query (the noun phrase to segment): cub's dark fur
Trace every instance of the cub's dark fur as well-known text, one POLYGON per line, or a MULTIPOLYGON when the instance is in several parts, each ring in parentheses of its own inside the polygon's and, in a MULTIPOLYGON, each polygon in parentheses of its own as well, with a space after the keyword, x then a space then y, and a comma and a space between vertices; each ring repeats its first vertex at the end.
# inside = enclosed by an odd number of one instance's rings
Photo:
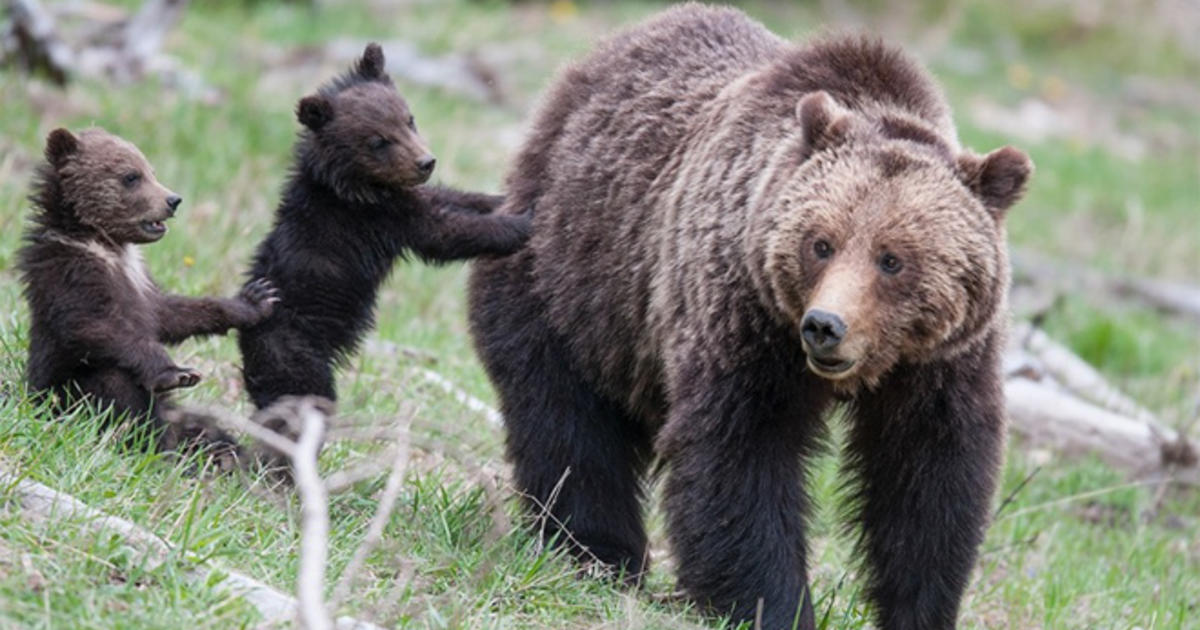
POLYGON ((274 227, 256 251, 250 278, 269 278, 282 295, 274 317, 240 335, 246 387, 255 405, 262 409, 281 396, 312 394, 335 399, 333 364, 351 353, 372 324, 377 290, 396 260, 411 251, 426 262, 442 262, 484 255, 505 255, 521 247, 529 236, 529 216, 490 215, 504 198, 422 185, 432 173, 434 160, 417 132, 408 107, 384 71, 384 57, 378 45, 371 44, 354 68, 300 101, 296 112, 304 128, 296 145, 294 170, 284 190, 274 227))
POLYGON ((174 364, 163 347, 196 335, 216 334, 255 324, 271 313, 273 299, 269 283, 262 281, 247 285, 236 299, 194 298, 162 293, 147 274, 137 245, 157 241, 166 233, 165 221, 173 215, 182 199, 158 183, 148 162, 133 144, 99 129, 87 129, 77 136, 62 128, 49 134, 45 151, 47 162, 38 168, 32 198, 33 212, 18 263, 32 321, 27 376, 31 391, 55 395, 62 404, 85 395, 100 405, 112 405, 115 415, 127 414, 157 435, 162 447, 174 447, 194 433, 211 433, 179 412, 168 428, 164 418, 172 408, 165 393, 197 384, 200 373, 174 364))

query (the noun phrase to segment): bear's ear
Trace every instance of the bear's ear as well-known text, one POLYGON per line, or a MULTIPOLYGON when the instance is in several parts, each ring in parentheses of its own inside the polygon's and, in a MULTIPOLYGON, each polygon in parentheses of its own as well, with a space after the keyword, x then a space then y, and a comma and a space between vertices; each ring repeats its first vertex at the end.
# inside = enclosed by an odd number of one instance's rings
POLYGON ((839 144, 847 138, 851 123, 849 112, 841 107, 825 91, 818 91, 805 95, 796 105, 796 115, 800 122, 804 140, 806 156, 816 152, 839 144))
POLYGON ((382 49, 378 43, 372 42, 366 46, 361 59, 357 62, 356 69, 357 74, 362 77, 368 79, 380 79, 384 77, 384 69, 385 61, 382 49))
POLYGON ((69 131, 63 128, 57 128, 49 134, 46 141, 45 154, 46 159, 56 168, 61 167, 69 156, 76 153, 79 149, 78 139, 69 131))
POLYGON ((334 114, 332 105, 329 100, 320 95, 311 95, 300 100, 297 107, 297 117, 302 124, 314 131, 318 131, 332 119, 334 114))
POLYGON ((1026 154, 1010 146, 1005 146, 981 157, 973 154, 964 154, 958 158, 958 164, 963 181, 998 221, 1004 218, 1005 212, 1023 196, 1029 178, 1033 171, 1033 163, 1026 154))

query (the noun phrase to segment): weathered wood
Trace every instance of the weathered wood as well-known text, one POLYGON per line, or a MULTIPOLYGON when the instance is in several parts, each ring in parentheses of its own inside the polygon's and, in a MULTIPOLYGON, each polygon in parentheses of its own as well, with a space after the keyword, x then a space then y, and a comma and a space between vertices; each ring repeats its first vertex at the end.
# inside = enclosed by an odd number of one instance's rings
MULTIPOLYGON (((175 549, 171 544, 147 530, 128 520, 110 515, 89 506, 69 495, 32 480, 22 478, 18 475, 0 469, 0 483, 20 505, 22 517, 29 521, 60 529, 64 521, 76 521, 93 532, 116 534, 129 547, 146 559, 150 569, 163 563, 175 549)), ((277 624, 294 619, 297 609, 297 600, 260 581, 240 573, 222 569, 217 572, 222 576, 215 589, 230 593, 245 600, 255 607, 266 624, 277 624)), ((379 626, 347 617, 340 617, 335 624, 339 630, 379 630, 379 626)), ((189 580, 196 584, 207 584, 215 569, 202 564, 187 569, 189 580)))
POLYGON ((1194 483, 1200 481, 1195 447, 1186 437, 1164 424, 1152 413, 1107 381, 1095 368, 1041 331, 1026 322, 1013 326, 1005 361, 1007 407, 1012 429, 1037 443, 1067 454, 1094 453, 1113 466, 1138 476, 1168 476, 1194 483))
POLYGON ((1038 443, 1068 455, 1095 454, 1110 465, 1139 477, 1170 477, 1192 484, 1200 483, 1200 471, 1197 467, 1195 450, 1173 430, 1164 426, 1119 415, 1047 384, 1023 378, 1013 378, 1006 382, 1005 390, 1011 429, 1038 443))
POLYGON ((1034 328, 1027 323, 1021 323, 1014 326, 1010 334, 1012 342, 1020 345, 1010 349, 1009 357, 1021 357, 1023 353, 1040 378, 1047 376, 1064 389, 1081 398, 1115 413, 1134 419, 1154 424, 1159 423, 1154 415, 1107 381, 1097 370, 1065 346, 1052 339, 1040 329, 1034 328))
POLYGON ((1181 282, 1126 276, 1109 275, 1075 264, 1064 261, 1056 261, 1033 253, 1019 251, 1012 254, 1012 265, 1018 281, 1049 284, 1067 291, 1106 294, 1116 298, 1136 300, 1157 309, 1200 322, 1200 287, 1181 282))
POLYGON ((30 70, 44 68, 55 83, 62 85, 67 82, 70 70, 75 62, 75 53, 59 38, 54 17, 35 0, 9 0, 9 12, 18 55, 30 70))

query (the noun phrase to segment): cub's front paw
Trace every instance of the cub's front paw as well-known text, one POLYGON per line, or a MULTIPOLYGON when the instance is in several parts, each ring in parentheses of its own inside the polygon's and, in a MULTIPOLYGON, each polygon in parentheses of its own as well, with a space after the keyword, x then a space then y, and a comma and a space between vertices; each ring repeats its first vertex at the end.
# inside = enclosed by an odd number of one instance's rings
POLYGON ((194 386, 201 380, 201 374, 197 371, 191 368, 173 366, 168 368, 156 376, 151 384, 150 389, 156 393, 161 393, 180 388, 186 388, 194 386))
POLYGON ((258 278, 245 285, 239 295, 239 299, 250 308, 250 316, 245 325, 254 325, 270 317, 274 311, 275 305, 280 300, 277 290, 267 278, 258 278))
POLYGON ((520 240, 522 244, 528 239, 532 232, 532 228, 533 212, 532 208, 528 208, 519 215, 509 215, 504 217, 508 226, 520 240))

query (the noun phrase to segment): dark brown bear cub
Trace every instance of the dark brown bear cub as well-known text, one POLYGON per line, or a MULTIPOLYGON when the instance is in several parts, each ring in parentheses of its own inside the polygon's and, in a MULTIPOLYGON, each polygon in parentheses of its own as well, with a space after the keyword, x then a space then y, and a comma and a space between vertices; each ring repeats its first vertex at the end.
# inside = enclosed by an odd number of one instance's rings
POLYGON ((384 57, 378 45, 370 44, 354 68, 300 101, 296 112, 304 128, 296 145, 294 169, 284 191, 273 228, 257 249, 249 278, 268 278, 280 291, 281 301, 273 318, 240 334, 246 388, 255 405, 263 409, 281 396, 314 394, 335 400, 334 364, 352 352, 372 323, 377 291, 398 258, 411 251, 424 261, 441 262, 480 256, 511 254, 529 238, 529 216, 492 215, 502 198, 421 185, 431 176, 435 161, 417 132, 411 112, 384 70, 384 57))
POLYGON ((531 244, 511 257, 477 263, 471 282, 471 323, 478 349, 500 397, 515 481, 533 511, 551 510, 547 533, 585 557, 597 557, 635 576, 644 570, 646 545, 639 498, 653 453, 665 462, 664 509, 680 587, 699 605, 743 621, 761 615, 763 629, 815 628, 807 578, 805 464, 820 447, 831 407, 846 400, 848 432, 844 450, 874 626, 883 630, 951 629, 986 527, 1004 442, 1004 410, 998 359, 1005 331, 1008 271, 1003 216, 1021 195, 1032 168, 1026 155, 1007 147, 981 157, 960 148, 947 105, 931 77, 902 51, 867 38, 830 37, 799 45, 785 42, 737 11, 688 4, 612 38, 584 60, 567 68, 551 90, 507 179, 506 209, 536 208, 531 244))
POLYGON ((128 414, 169 448, 188 438, 179 431, 209 433, 204 427, 164 423, 164 414, 171 408, 165 393, 196 384, 201 377, 195 370, 175 365, 163 347, 196 335, 215 334, 254 324, 270 314, 274 299, 268 282, 251 284, 235 299, 193 298, 161 293, 146 271, 137 246, 159 240, 167 231, 165 221, 174 215, 182 199, 156 181, 152 167, 133 144, 99 129, 87 129, 77 136, 62 128, 49 134, 45 151, 47 162, 39 168, 32 198, 34 210, 18 263, 32 319, 27 377, 31 391, 53 394, 63 403, 84 395, 99 405, 111 405, 115 415, 128 414))

